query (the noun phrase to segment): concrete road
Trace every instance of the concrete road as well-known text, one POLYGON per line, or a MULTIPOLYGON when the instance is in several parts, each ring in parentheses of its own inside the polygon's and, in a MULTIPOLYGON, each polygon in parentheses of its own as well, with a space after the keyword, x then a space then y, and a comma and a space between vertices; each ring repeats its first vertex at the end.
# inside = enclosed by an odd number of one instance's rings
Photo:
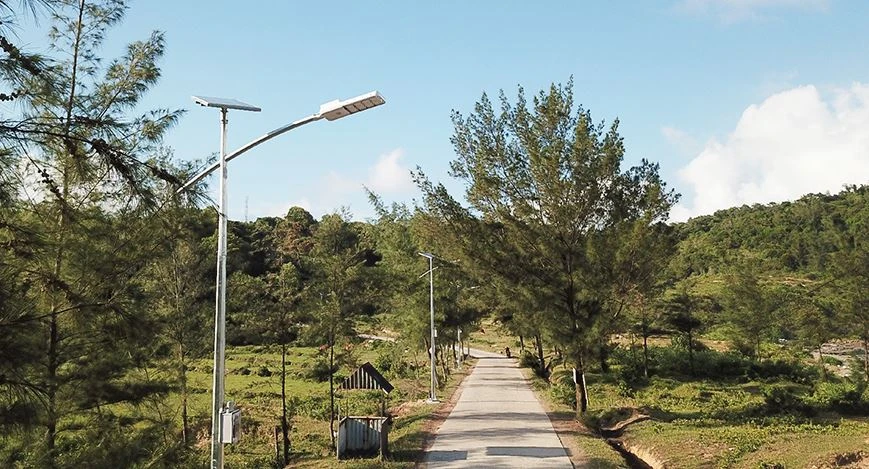
POLYGON ((517 367, 516 361, 496 354, 471 350, 471 354, 480 358, 474 370, 466 379, 462 393, 455 407, 439 429, 435 441, 424 458, 428 468, 520 468, 524 469, 545 468, 569 468, 573 467, 545 412, 517 367))

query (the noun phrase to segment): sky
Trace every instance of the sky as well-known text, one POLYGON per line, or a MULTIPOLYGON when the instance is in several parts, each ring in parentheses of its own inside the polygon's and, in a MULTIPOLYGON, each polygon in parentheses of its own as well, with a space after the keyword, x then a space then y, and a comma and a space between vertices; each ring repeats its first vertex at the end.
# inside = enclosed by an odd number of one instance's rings
MULTIPOLYGON (((512 98, 521 84, 530 94, 573 76, 576 102, 591 110, 594 119, 619 120, 626 147, 626 167, 644 158, 660 163, 663 178, 683 196, 670 215, 674 222, 733 206, 791 200, 807 193, 840 191, 844 184, 869 184, 869 1, 856 0, 666 0, 633 2, 419 1, 337 2, 196 0, 141 0, 132 2, 124 23, 109 33, 103 55, 117 57, 129 41, 146 38, 153 30, 164 31, 167 42, 161 78, 141 106, 189 110, 164 141, 180 159, 203 159, 219 150, 219 111, 194 105, 191 94, 235 98, 261 107, 263 112, 230 111, 227 146, 230 151, 273 129, 317 111, 320 104, 377 90, 386 98, 386 105, 333 122, 319 121, 291 131, 234 160, 229 166, 229 217, 238 220, 284 215, 291 206, 300 205, 317 217, 346 207, 357 220, 374 215, 362 186, 370 188, 388 202, 412 202, 420 197, 408 171, 419 166, 433 181, 442 182, 458 197, 464 186, 448 176, 449 161, 453 160, 451 110, 468 113, 484 92, 494 96, 502 89, 512 98)), ((47 41, 34 32, 49 22, 22 26, 27 51, 47 50, 47 41)))

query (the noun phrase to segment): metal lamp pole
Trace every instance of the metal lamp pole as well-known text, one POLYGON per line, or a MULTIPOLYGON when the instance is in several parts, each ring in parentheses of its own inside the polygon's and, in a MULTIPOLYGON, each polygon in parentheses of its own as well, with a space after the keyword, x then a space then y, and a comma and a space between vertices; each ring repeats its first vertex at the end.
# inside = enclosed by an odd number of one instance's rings
POLYGON ((225 382, 225 338, 226 304, 227 204, 226 190, 228 161, 269 140, 297 127, 323 119, 331 121, 384 104, 385 100, 378 92, 374 91, 348 100, 335 100, 320 106, 319 112, 276 129, 248 143, 231 153, 226 154, 226 142, 227 112, 231 109, 259 112, 261 108, 232 99, 193 96, 193 100, 202 106, 219 108, 221 113, 220 160, 196 175, 179 188, 175 194, 182 192, 215 170, 220 168, 218 238, 214 357, 211 446, 211 469, 223 469, 223 440, 221 421, 221 412, 224 406, 225 382))
POLYGON ((430 268, 428 272, 430 279, 430 330, 431 336, 430 341, 431 345, 430 352, 431 383, 430 390, 429 402, 439 402, 436 395, 436 385, 437 381, 436 368, 436 331, 434 323, 434 309, 433 286, 433 262, 434 254, 422 252, 418 254, 429 259, 430 268))

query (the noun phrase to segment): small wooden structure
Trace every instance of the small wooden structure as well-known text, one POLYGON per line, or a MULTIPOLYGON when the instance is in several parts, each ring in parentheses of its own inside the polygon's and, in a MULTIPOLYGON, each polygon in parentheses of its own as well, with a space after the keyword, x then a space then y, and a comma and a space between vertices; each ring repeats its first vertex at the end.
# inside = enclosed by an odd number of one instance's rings
POLYGON ((388 454, 388 435, 392 422, 392 418, 385 415, 385 397, 395 388, 367 361, 343 381, 339 388, 349 390, 365 389, 382 390, 384 394, 381 400, 381 416, 347 416, 340 418, 336 443, 336 451, 338 459, 349 454, 361 455, 368 454, 378 454, 382 457, 388 454))

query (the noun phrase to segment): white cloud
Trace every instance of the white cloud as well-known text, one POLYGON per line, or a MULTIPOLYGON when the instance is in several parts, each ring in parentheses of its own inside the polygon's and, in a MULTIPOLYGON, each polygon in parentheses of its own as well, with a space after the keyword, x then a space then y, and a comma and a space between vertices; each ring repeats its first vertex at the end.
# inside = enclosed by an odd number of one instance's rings
POLYGON ((751 105, 743 113, 733 132, 723 142, 712 138, 699 154, 677 173, 681 181, 690 188, 683 203, 674 208, 670 218, 676 221, 730 207, 746 204, 776 202, 798 198, 806 193, 837 192, 846 184, 866 184, 869 180, 869 85, 856 83, 847 89, 837 89, 823 96, 815 86, 797 87, 771 96, 758 105, 751 105))
POLYGON ((399 148, 380 156, 377 162, 369 171, 368 181, 365 185, 373 191, 377 193, 405 193, 410 191, 415 187, 410 175, 409 168, 401 165, 401 160, 404 155, 403 150, 399 148))
POLYGON ((686 132, 678 128, 671 126, 663 126, 661 129, 661 133, 668 142, 679 150, 684 153, 692 153, 698 150, 699 146, 694 138, 692 137, 686 132))
POLYGON ((333 171, 326 175, 324 185, 328 194, 333 195, 338 195, 356 192, 362 193, 363 187, 367 187, 376 193, 392 195, 399 194, 405 194, 413 190, 415 186, 410 175, 410 169, 402 164, 401 160, 405 153, 400 147, 387 153, 380 155, 377 160, 367 171, 367 176, 364 180, 358 177, 349 176, 333 171))
POLYGON ((381 155, 366 170, 353 174, 331 171, 323 175, 319 182, 308 188, 311 195, 295 202, 277 203, 257 207, 255 213, 273 216, 284 216, 291 206, 301 206, 317 218, 341 207, 345 207, 364 215, 369 213, 370 209, 364 187, 367 187, 379 195, 386 195, 399 198, 410 193, 415 187, 412 181, 409 168, 402 165, 403 150, 398 148, 381 155))
POLYGON ((792 9, 797 9, 805 11, 826 11, 829 6, 829 0, 681 0, 676 3, 676 10, 688 13, 715 16, 725 23, 731 23, 748 20, 756 20, 765 19, 773 10, 792 9))

